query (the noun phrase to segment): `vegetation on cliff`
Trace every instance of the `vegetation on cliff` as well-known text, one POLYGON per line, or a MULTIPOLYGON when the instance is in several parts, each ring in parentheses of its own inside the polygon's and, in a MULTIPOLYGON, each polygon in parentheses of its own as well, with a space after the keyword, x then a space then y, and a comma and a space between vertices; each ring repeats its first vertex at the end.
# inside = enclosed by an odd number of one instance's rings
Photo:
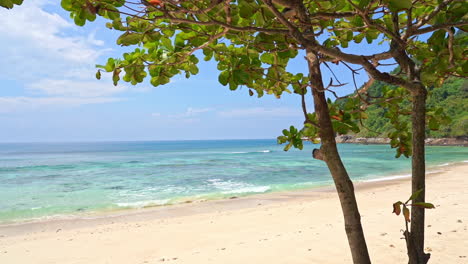
MULTIPOLYGON (((436 111, 442 109, 445 114, 448 118, 440 124, 439 130, 430 130, 430 119, 428 123, 429 125, 426 130, 427 136, 436 138, 445 137, 456 137, 468 135, 468 80, 462 78, 450 77, 439 87, 429 87, 427 103, 428 110, 436 111)), ((388 137, 388 134, 392 132, 394 128, 386 114, 390 111, 377 105, 371 105, 367 110, 368 118, 362 120, 362 130, 356 135, 362 137, 388 137)), ((369 95, 377 97, 390 90, 395 89, 395 87, 390 87, 384 83, 380 82, 375 82, 367 91, 369 95)), ((411 102, 408 100, 404 100, 400 106, 401 110, 409 112, 411 108, 411 102)), ((401 118, 410 119, 409 115, 401 118)))

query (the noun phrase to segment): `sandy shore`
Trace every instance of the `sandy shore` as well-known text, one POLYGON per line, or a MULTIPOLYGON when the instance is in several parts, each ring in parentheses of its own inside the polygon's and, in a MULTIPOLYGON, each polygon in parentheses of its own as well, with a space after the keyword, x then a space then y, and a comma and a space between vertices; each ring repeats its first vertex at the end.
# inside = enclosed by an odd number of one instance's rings
MULTIPOLYGON (((133 211, 85 219, 61 220, 5 226, 0 226, 0 264, 34 263, 167 263, 266 263, 270 264, 281 263, 290 264, 309 263, 352 263, 344 230, 342 215, 337 196, 329 187, 315 190, 260 195, 229 200, 180 205, 133 211)), ((427 200, 436 204, 436 209, 427 211, 426 248, 432 255, 430 263, 468 263, 468 163, 441 167, 445 171, 428 176, 427 200)), ((406 263, 405 243, 402 237, 403 219, 391 214, 393 202, 406 199, 410 193, 409 178, 387 181, 356 184, 357 195, 368 245, 373 263, 406 263)))

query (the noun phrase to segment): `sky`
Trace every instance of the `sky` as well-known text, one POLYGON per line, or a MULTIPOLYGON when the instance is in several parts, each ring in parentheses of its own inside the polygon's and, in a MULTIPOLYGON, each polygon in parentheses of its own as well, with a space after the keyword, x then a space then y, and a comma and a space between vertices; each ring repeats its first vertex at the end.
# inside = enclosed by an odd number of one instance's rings
MULTIPOLYGON (((103 141, 166 140, 245 139, 276 138, 284 128, 294 125, 300 127, 303 121, 299 95, 286 93, 280 100, 269 94, 261 98, 249 96, 247 87, 232 91, 218 83, 218 73, 215 63, 200 61, 200 73, 188 79, 182 76, 175 76, 168 85, 154 87, 147 81, 136 86, 123 82, 115 87, 107 74, 100 81, 95 78, 96 64, 105 64, 108 57, 120 57, 128 48, 118 46, 115 42, 120 33, 105 28, 103 18, 82 27, 74 25, 67 12, 61 9, 60 1, 30 0, 11 10, 0 9, 0 130, 0 142, 46 142, 103 141)), ((334 66, 334 71, 341 81, 350 83, 336 90, 340 96, 354 91, 350 72, 343 68, 334 66)), ((348 51, 368 54, 384 50, 385 46, 368 45, 350 46, 348 51)), ((289 69, 293 72, 306 72, 305 60, 299 55, 297 59, 291 62, 289 69)), ((358 86, 366 80, 365 72, 358 75, 358 86)), ((331 74, 324 68, 324 80, 329 80, 331 74)), ((310 101, 309 109, 314 109, 310 101)))

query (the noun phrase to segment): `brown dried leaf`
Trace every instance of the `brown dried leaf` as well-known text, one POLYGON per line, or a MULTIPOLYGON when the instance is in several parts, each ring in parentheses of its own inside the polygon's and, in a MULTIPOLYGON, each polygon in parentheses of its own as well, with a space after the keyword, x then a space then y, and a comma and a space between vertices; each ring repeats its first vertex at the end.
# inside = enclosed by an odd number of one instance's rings
POLYGON ((405 205, 403 209, 403 214, 404 216, 406 221, 409 222, 410 222, 410 212, 409 210, 405 205))
POLYGON ((393 213, 396 213, 394 214, 399 215, 401 212, 401 206, 402 202, 397 202, 393 204, 393 213))

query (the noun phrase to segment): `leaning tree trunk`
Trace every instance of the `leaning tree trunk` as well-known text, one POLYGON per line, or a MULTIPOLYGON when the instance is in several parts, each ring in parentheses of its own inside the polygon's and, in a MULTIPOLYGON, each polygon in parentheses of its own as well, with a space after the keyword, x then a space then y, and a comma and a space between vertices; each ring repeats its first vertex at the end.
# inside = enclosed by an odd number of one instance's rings
MULTIPOLYGON (((412 202, 425 202, 425 196, 425 128, 426 104, 427 91, 425 87, 420 83, 412 94, 413 103, 412 110, 412 143, 413 147, 412 162, 412 194, 419 190, 423 189, 422 193, 412 202)), ((424 253, 424 240, 425 218, 425 209, 421 207, 412 207, 411 220, 411 226, 408 243, 408 248, 409 264, 426 264, 430 258, 430 254, 424 253)))
POLYGON ((353 185, 342 162, 337 149, 334 133, 326 99, 322 77, 320 69, 320 64, 317 55, 312 51, 308 49, 307 54, 310 81, 312 85, 312 91, 314 102, 315 110, 320 128, 319 133, 321 144, 320 152, 330 171, 334 181, 341 205, 345 223, 345 228, 354 264, 366 264, 371 263, 362 227, 353 185))

